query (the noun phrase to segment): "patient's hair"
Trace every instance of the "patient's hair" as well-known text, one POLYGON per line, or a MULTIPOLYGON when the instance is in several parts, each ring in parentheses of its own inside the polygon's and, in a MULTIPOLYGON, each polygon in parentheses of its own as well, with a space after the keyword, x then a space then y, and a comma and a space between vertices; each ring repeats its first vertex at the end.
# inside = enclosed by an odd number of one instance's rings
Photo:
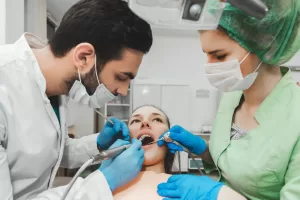
MULTIPOLYGON (((164 165, 165 173, 170 174, 172 173, 172 167, 174 162, 175 154, 174 154, 169 151, 167 151, 166 156, 164 161, 164 165)), ((170 130, 171 124, 170 126, 170 121, 168 117, 164 111, 156 106, 152 105, 142 105, 144 106, 137 107, 133 112, 133 113, 137 110, 143 107, 147 107, 147 106, 156 108, 157 109, 161 111, 165 116, 167 121, 167 125, 170 130)))

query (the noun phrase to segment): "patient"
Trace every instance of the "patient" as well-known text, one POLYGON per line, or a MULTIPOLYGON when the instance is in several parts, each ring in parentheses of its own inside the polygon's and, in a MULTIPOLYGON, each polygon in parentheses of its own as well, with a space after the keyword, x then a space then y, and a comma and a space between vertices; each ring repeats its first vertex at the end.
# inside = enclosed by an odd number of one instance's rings
POLYGON ((148 145, 150 143, 159 139, 160 135, 170 129, 170 123, 168 117, 159 109, 153 106, 147 105, 138 108, 135 110, 129 120, 128 125, 130 132, 132 138, 138 138, 136 139, 144 138, 142 141, 143 147, 145 151, 145 158, 142 171, 138 176, 138 177, 126 185, 120 188, 114 192, 114 199, 119 200, 140 200, 141 198, 144 200, 154 200, 163 199, 157 193, 157 185, 162 182, 166 182, 170 175, 172 168, 174 158, 174 154, 167 151, 167 147, 159 147, 156 143, 148 145))

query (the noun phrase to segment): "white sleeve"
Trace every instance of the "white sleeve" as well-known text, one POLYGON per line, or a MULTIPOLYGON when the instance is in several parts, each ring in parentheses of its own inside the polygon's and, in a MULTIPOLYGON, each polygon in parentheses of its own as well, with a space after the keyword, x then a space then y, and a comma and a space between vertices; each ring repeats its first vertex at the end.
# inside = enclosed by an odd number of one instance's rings
MULTIPOLYGON (((12 185, 11 181, 9 168, 7 160, 7 155, 6 150, 2 147, 4 146, 0 145, 0 186, 1 184, 0 191, 0 199, 3 200, 8 200, 12 199, 13 195, 12 185)), ((0 132, 1 132, 1 128, 2 128, 0 123, 0 132)), ((0 133, 0 137, 1 137, 1 133, 0 133)))
POLYGON ((7 154, 6 150, 3 145, 7 139, 6 129, 4 120, 3 119, 2 113, 0 111, 0 199, 3 200, 9 200, 13 199, 13 192, 11 179, 10 175, 9 166, 7 159, 7 154))
MULTIPOLYGON (((103 174, 98 170, 97 170, 84 179, 80 178, 78 178, 69 192, 68 197, 67 195, 66 200, 113 200, 113 197, 111 191, 107 182, 103 174)), ((61 187, 53 188, 45 191, 32 200, 60 200, 67 186, 63 186, 61 187)))
POLYGON ((71 169, 80 167, 88 160, 99 153, 97 146, 96 139, 98 134, 93 134, 91 135, 82 137, 82 138, 77 139, 73 139, 66 136, 64 151, 62 161, 60 165, 62 167, 71 169))
MULTIPOLYGON (((97 170, 84 179, 78 178, 69 192, 68 196, 67 196, 66 200, 113 200, 112 194, 108 184, 103 174, 98 170, 97 170)), ((7 160, 7 156, 4 147, 0 146, 0 195, 0 200, 13 200, 13 192, 9 169, 7 160)), ((67 186, 63 186, 61 187, 53 188, 45 191, 38 195, 31 200, 60 200, 67 186)))

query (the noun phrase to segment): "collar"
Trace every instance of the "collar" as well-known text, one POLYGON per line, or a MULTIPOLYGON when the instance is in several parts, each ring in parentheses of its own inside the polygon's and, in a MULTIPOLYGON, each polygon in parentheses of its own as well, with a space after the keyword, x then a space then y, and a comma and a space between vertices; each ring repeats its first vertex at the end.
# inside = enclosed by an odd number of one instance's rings
POLYGON ((281 67, 281 72, 283 76, 279 82, 272 91, 266 98, 262 103, 258 109, 255 114, 255 117, 258 122, 261 122, 265 120, 271 119, 270 116, 275 116, 274 114, 276 113, 278 109, 275 109, 280 105, 285 104, 285 101, 287 101, 286 94, 284 94, 284 91, 287 91, 286 88, 292 86, 296 85, 295 84, 294 80, 293 80, 291 71, 286 67, 281 67))
MULTIPOLYGON (((280 109, 278 105, 285 105, 290 99, 286 98, 286 96, 288 96, 283 93, 287 91, 286 88, 295 85, 295 83, 292 77, 292 74, 290 70, 286 67, 281 67, 280 69, 283 76, 271 92, 261 104, 258 108, 255 114, 255 118, 259 124, 266 120, 270 119, 270 116, 274 116, 274 114, 278 112, 279 108, 280 109)), ((239 105, 244 92, 238 91, 236 92, 225 93, 223 97, 226 100, 222 101, 221 101, 219 112, 230 112, 234 111, 239 105)))
MULTIPOLYGON (((255 114, 255 119, 259 122, 257 123, 261 123, 266 120, 270 119, 270 116, 274 116, 274 115, 277 111, 276 106, 284 101, 286 101, 286 98, 283 92, 287 86, 294 85, 295 83, 292 78, 292 75, 290 70, 286 67, 281 67, 281 72, 283 76, 271 92, 261 104, 257 110, 255 114)), ((226 104, 224 110, 233 110, 240 104, 241 98, 243 94, 241 90, 237 92, 233 92, 233 93, 229 95, 232 97, 230 103, 229 101, 227 105, 226 104)))
POLYGON ((16 58, 16 59, 25 61, 30 59, 31 63, 30 65, 26 65, 26 67, 31 67, 34 72, 35 79, 40 89, 41 95, 43 96, 43 100, 48 103, 50 103, 50 102, 46 94, 46 81, 41 71, 40 67, 36 58, 32 50, 32 48, 42 48, 44 47, 48 44, 38 37, 30 33, 24 33, 13 45, 16 58))

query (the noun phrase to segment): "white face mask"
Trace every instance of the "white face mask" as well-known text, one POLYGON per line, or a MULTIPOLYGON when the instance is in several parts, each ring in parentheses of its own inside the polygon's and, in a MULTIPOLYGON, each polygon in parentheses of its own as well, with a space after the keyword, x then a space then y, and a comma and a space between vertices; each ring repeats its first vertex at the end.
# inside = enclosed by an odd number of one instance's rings
POLYGON ((224 92, 239 91, 243 91, 249 89, 250 87, 254 82, 258 74, 257 70, 258 70, 262 63, 262 61, 259 65, 255 70, 254 72, 248 75, 244 78, 243 77, 241 71, 240 66, 249 55, 250 51, 240 63, 237 59, 233 60, 224 62, 212 63, 205 64, 205 69, 206 75, 211 85, 215 87, 224 92))
POLYGON ((76 80, 73 85, 69 92, 69 96, 76 102, 80 103, 81 104, 87 105, 91 108, 99 108, 103 107, 106 103, 114 99, 116 97, 103 85, 105 84, 100 84, 98 77, 98 75, 96 66, 96 55, 95 58, 95 72, 97 79, 99 85, 98 86, 95 91, 93 95, 90 96, 87 92, 85 87, 82 83, 79 71, 79 69, 78 68, 79 80, 81 81, 76 80))

